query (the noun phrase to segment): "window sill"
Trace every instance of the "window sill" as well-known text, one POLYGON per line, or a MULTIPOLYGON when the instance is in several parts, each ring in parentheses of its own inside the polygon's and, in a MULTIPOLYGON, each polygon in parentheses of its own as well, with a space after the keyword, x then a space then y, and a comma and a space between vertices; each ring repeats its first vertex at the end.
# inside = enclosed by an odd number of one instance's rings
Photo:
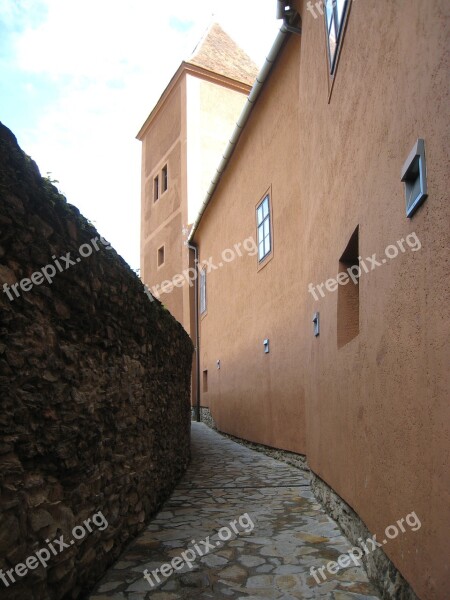
POLYGON ((261 271, 268 263, 270 263, 273 258, 274 255, 273 250, 260 262, 258 260, 258 263, 257 272, 261 271))

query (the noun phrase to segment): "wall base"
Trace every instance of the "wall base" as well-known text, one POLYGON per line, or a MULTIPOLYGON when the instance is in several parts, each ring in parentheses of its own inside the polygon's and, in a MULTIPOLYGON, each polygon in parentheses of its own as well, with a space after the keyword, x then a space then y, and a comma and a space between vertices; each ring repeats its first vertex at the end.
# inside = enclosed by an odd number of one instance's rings
MULTIPOLYGON (((309 470, 305 456, 286 451, 280 450, 251 442, 220 432, 223 435, 255 450, 292 465, 308 473, 305 475, 310 477, 311 488, 318 501, 322 504, 326 511, 337 523, 344 534, 353 545, 360 547, 358 539, 362 538, 364 541, 373 536, 356 512, 333 490, 319 477, 309 470)), ((384 600, 420 600, 407 582, 380 547, 376 551, 362 557, 362 562, 370 580, 379 590, 384 600)), ((210 412, 209 408, 201 408, 200 413, 202 422, 213 429, 218 430, 210 412)), ((192 410, 192 419, 195 420, 196 416, 195 409, 192 410)))
MULTIPOLYGON (((200 421, 204 423, 209 427, 217 431, 216 425, 211 415, 210 409, 206 407, 200 407, 200 421)), ((196 408, 192 406, 191 415, 191 419, 196 422, 196 408)))
MULTIPOLYGON (((311 487, 314 494, 330 516, 337 522, 340 528, 349 541, 356 546, 360 547, 359 538, 365 540, 373 536, 360 518, 351 507, 318 476, 311 472, 311 487)), ((379 588, 383 599, 390 600, 420 600, 413 590, 380 547, 372 553, 362 556, 362 562, 371 582, 379 588)))

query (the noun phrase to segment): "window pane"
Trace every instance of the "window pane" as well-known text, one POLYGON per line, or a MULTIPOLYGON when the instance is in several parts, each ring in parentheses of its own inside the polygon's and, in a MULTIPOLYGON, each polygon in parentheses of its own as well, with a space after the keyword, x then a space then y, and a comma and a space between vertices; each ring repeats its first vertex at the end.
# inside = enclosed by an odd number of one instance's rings
POLYGON ((257 216, 258 226, 262 221, 263 217, 262 210, 262 205, 260 205, 257 210, 257 216))
POLYGON ((259 245, 259 260, 261 260, 264 256, 264 242, 262 241, 259 245))
POLYGON ((330 30, 330 26, 333 18, 333 1, 336 1, 334 0, 327 0, 326 5, 326 15, 327 21, 328 31, 330 30))
POLYGON ((330 59, 332 65, 336 51, 337 46, 336 39, 335 27, 334 18, 333 18, 331 23, 331 27, 329 33, 329 43, 330 59))
POLYGON ((337 0, 337 19, 338 17, 337 29, 339 32, 342 22, 342 20, 345 7, 347 0, 337 0))
POLYGON ((202 270, 200 274, 200 312, 202 313, 206 311, 206 271, 202 270))
POLYGON ((258 228, 258 242, 261 242, 263 240, 264 234, 263 225, 260 225, 258 228))
POLYGON ((264 237, 268 236, 269 234, 270 224, 269 219, 266 219, 264 222, 264 237))
POLYGON ((267 236, 264 241, 265 243, 265 252, 266 254, 270 252, 271 248, 270 236, 267 236))
POLYGON ((265 198, 262 205, 263 207, 263 215, 264 219, 268 214, 269 210, 268 202, 268 198, 265 198))

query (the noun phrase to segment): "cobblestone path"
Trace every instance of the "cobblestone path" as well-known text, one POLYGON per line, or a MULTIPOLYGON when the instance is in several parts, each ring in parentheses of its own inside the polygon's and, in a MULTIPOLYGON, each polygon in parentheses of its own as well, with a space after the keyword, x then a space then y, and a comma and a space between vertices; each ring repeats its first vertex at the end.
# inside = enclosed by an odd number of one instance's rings
POLYGON ((317 573, 320 584, 310 573, 311 566, 318 569, 351 549, 351 545, 317 502, 302 471, 238 444, 218 434, 203 424, 192 423, 193 460, 187 472, 161 511, 108 571, 89 598, 93 600, 114 600, 243 599, 250 600, 277 599, 281 600, 323 598, 334 600, 374 600, 380 597, 368 580, 363 568, 352 564, 333 575, 324 570, 326 581, 317 573), (146 569, 149 581, 142 575, 146 569))

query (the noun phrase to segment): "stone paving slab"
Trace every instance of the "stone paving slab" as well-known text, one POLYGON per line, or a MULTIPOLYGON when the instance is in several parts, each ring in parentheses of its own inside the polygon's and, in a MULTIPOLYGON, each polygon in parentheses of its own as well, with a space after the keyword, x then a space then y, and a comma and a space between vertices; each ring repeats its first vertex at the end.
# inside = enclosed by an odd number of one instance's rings
POLYGON ((192 423, 192 462, 173 494, 158 514, 108 571, 88 600, 176 600, 180 599, 287 600, 318 598, 337 600, 374 600, 380 597, 361 566, 352 565, 334 575, 327 572, 327 579, 319 584, 309 572, 312 565, 317 569, 350 550, 351 545, 333 521, 316 501, 304 473, 293 467, 233 442, 200 423, 192 423), (190 565, 181 559, 173 573, 166 577, 157 571, 156 576, 151 573, 189 549, 195 556, 190 565), (150 577, 151 583, 142 576, 146 568, 150 577))

